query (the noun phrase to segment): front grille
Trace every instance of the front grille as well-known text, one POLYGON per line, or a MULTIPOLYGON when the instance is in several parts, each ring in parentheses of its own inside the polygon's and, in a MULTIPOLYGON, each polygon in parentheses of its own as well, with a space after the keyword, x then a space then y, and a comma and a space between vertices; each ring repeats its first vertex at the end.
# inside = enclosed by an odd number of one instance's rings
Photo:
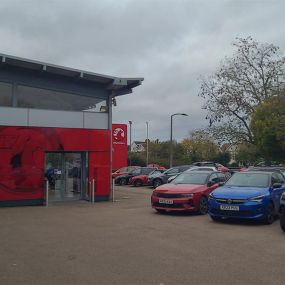
POLYGON ((237 211, 225 210, 215 209, 211 209, 211 213, 218 215, 226 216, 231 217, 235 217, 239 216, 244 217, 252 216, 253 215, 252 211, 237 211))
POLYGON ((152 205, 155 207, 170 208, 184 208, 184 204, 180 203, 172 204, 167 204, 157 203, 157 202, 152 205))
POLYGON ((236 204, 242 204, 247 200, 243 199, 233 199, 219 198, 214 199, 217 200, 215 201, 221 204, 229 204, 227 205, 236 204))
POLYGON ((158 191, 156 196, 158 197, 165 198, 184 198, 180 195, 182 194, 172 194, 160 193, 158 191))

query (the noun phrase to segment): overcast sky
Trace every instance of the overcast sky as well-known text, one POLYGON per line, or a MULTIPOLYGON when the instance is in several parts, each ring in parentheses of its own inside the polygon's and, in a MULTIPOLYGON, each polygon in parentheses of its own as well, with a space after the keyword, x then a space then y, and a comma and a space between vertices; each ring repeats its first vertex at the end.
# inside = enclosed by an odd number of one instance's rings
POLYGON ((236 37, 245 37, 250 36, 261 42, 272 43, 280 47, 281 52, 285 52, 285 39, 284 35, 285 19, 284 15, 285 7, 285 0, 196 0, 70 0, 0 0, 0 52, 12 55, 119 77, 145 77, 142 85, 134 89, 133 94, 122 96, 117 100, 117 107, 114 107, 114 123, 127 123, 132 120, 132 140, 144 140, 146 136, 146 121, 149 121, 149 139, 169 140, 170 131, 170 115, 177 112, 188 113, 189 117, 176 116, 174 120, 173 131, 174 138, 180 140, 187 137, 190 131, 207 126, 201 100, 198 95, 200 84, 199 78, 215 72, 223 58, 233 54, 232 43, 236 37))

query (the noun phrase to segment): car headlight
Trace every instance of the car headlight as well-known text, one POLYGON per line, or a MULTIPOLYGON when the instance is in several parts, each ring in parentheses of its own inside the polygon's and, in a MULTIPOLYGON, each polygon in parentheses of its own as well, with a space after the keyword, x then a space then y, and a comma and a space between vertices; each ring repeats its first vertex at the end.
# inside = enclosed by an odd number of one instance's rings
POLYGON ((180 194, 181 197, 186 198, 193 198, 194 194, 180 194))
POLYGON ((265 196, 266 195, 258 195, 260 196, 253 197, 249 199, 250 201, 255 202, 262 202, 265 196))
POLYGON ((155 191, 153 191, 152 196, 156 196, 157 198, 158 194, 156 191, 155 191))

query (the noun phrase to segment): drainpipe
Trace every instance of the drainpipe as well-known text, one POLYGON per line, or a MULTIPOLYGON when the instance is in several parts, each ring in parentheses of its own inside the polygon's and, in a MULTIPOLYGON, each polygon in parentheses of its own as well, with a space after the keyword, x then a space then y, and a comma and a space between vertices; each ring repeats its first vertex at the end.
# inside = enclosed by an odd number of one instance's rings
POLYGON ((112 123, 112 106, 113 102, 112 101, 115 96, 115 94, 116 93, 112 92, 109 97, 108 102, 108 126, 110 133, 110 193, 112 193, 113 182, 112 181, 112 171, 113 153, 113 140, 112 123))

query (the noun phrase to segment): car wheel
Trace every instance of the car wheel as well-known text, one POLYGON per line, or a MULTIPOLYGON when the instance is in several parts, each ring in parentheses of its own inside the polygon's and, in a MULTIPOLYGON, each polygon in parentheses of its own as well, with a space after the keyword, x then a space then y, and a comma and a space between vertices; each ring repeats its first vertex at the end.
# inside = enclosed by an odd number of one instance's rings
POLYGON ((138 179, 137 179, 134 184, 135 187, 139 187, 143 185, 143 184, 142 180, 138 179))
POLYGON ((217 222, 221 221, 221 217, 215 216, 210 216, 213 221, 217 222))
POLYGON ((267 224, 272 224, 274 221, 275 216, 274 205, 272 202, 269 202, 269 203, 264 216, 264 223, 267 224))
POLYGON ((199 213, 203 215, 207 214, 208 212, 208 201, 207 197, 203 196, 200 198, 199 205, 199 213))
POLYGON ((284 205, 281 211, 280 220, 280 225, 281 229, 285 232, 285 208, 284 205))
POLYGON ((166 212, 165 210, 161 209, 155 209, 157 212, 162 214, 166 212))
POLYGON ((153 183, 153 188, 157 188, 158 187, 161 185, 162 185, 162 181, 159 179, 155 179, 153 183))
POLYGON ((120 181, 120 185, 123 185, 121 186, 126 185, 127 185, 127 179, 125 178, 121 178, 120 181))

